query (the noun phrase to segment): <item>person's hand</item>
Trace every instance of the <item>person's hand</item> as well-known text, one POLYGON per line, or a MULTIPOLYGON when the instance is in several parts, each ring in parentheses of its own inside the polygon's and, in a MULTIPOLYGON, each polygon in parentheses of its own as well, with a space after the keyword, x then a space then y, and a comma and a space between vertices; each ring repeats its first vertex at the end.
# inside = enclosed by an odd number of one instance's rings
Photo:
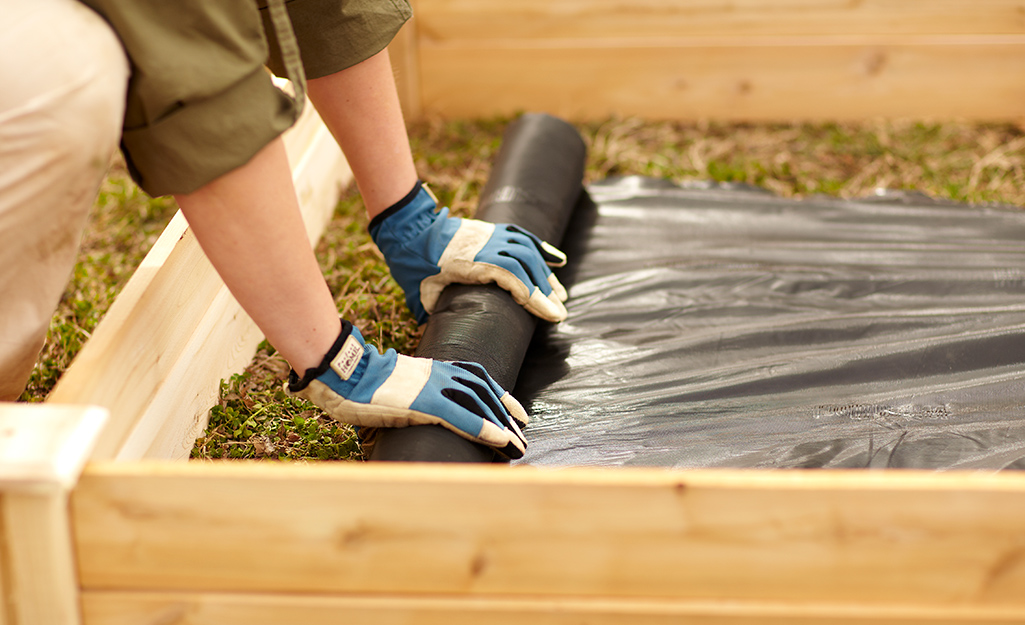
POLYGON ((292 370, 285 385, 285 393, 310 400, 337 421, 367 427, 402 427, 421 424, 439 424, 467 439, 493 448, 511 460, 523 457, 526 442, 519 425, 527 423, 528 417, 521 405, 498 385, 480 365, 474 363, 448 362, 399 355, 392 348, 383 354, 365 343, 358 328, 343 320, 341 334, 317 368, 307 370, 302 378, 292 370))
POLYGON ((418 182, 412 191, 401 201, 375 217, 369 227, 372 238, 384 256, 394 278, 405 292, 407 304, 419 323, 424 323, 433 310, 444 287, 451 283, 470 284, 495 283, 510 293, 515 301, 537 317, 557 323, 566 318, 566 291, 548 267, 564 266, 567 258, 562 252, 517 226, 450 217, 447 208, 435 213, 436 202, 425 186, 418 182))

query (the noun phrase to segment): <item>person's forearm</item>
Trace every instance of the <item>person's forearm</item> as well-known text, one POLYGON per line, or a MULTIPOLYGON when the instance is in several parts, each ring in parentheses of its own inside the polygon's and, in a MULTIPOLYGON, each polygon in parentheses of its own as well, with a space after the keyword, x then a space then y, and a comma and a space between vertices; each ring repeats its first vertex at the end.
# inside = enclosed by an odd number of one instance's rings
MULTIPOLYGON (((237 300, 297 372, 318 365, 338 334, 340 324, 335 304, 314 257, 301 218, 283 145, 278 138, 245 164, 192 193, 175 196, 202 248, 237 300)), ((386 50, 351 68, 309 82, 309 97, 345 152, 371 217, 401 199, 417 181, 416 173, 386 50)))
POLYGON ((418 180, 402 115, 388 54, 386 50, 346 70, 308 81, 308 95, 344 152, 353 172, 370 218, 404 197, 418 180))
POLYGON ((318 364, 339 334, 340 322, 335 304, 317 263, 305 230, 292 181, 283 142, 278 138, 255 155, 249 162, 191 193, 175 196, 202 248, 232 293, 273 345, 299 373, 318 364))

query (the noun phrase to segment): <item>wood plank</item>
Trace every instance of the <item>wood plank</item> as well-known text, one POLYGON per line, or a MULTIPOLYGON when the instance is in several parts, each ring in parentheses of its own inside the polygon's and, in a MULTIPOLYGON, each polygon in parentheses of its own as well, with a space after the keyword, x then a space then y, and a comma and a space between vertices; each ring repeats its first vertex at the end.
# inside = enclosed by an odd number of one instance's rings
POLYGON ((652 41, 643 45, 621 41, 603 41, 587 47, 567 41, 512 45, 507 41, 441 46, 423 45, 420 51, 424 111, 444 117, 510 115, 523 110, 543 110, 571 120, 600 119, 610 115, 637 116, 654 119, 791 120, 855 120, 873 116, 943 118, 960 117, 978 120, 1014 119, 1025 114, 1025 38, 1014 36, 992 43, 966 38, 923 39, 908 43, 832 43, 817 39, 793 39, 776 43, 750 41, 740 45, 728 42, 652 41))
POLYGON ((15 403, 0 403, 0 492, 47 494, 63 489, 68 491, 76 483, 80 472, 108 418, 106 410, 93 406, 85 406, 15 403))
MULTIPOLYGON (((158 394, 168 375, 182 359, 192 333, 223 286, 179 212, 160 238, 173 239, 166 257, 151 273, 148 267, 144 275, 147 279, 138 292, 130 289, 133 278, 97 327, 93 335, 50 395, 49 403, 89 402, 105 406, 111 413, 111 419, 100 440, 93 457, 114 458, 140 421, 147 422, 145 415, 151 408, 154 396, 158 394)), ((229 368, 233 355, 249 353, 256 345, 235 345, 222 356, 221 367, 229 368)), ((181 389, 181 397, 186 400, 197 395, 209 398, 212 392, 208 384, 199 389, 181 389)), ((180 416, 192 420, 198 417, 181 411, 180 416)))
POLYGON ((189 457, 196 439, 206 428, 209 410, 219 399, 219 381, 244 369, 252 359, 263 335, 222 284, 211 298, 209 306, 160 385, 155 389, 152 400, 136 421, 114 455, 118 460, 133 460, 143 458, 184 459, 189 457), (181 389, 198 389, 190 393, 183 393, 181 389))
POLYGON ((6 560, 4 568, 4 584, 8 591, 10 624, 23 625, 51 623, 72 625, 80 622, 78 586, 67 509, 67 492, 56 491, 51 493, 5 493, 0 501, 2 507, 4 542, 3 554, 6 560))
POLYGON ((68 516, 68 496, 107 418, 107 412, 101 408, 86 406, 59 406, 43 404, 1 403, 0 408, 0 623, 19 625, 42 623, 79 623, 78 588, 68 516))
POLYGON ((415 8, 421 37, 432 42, 513 38, 548 39, 574 38, 589 39, 614 37, 717 36, 736 37, 814 35, 1025 34, 1025 8, 1019 0, 807 0, 634 0, 516 0, 419 0, 415 8))
POLYGON ((419 625, 524 625, 613 625, 725 624, 799 625, 963 625, 969 623, 1025 623, 1025 612, 1021 609, 919 606, 904 608, 883 608, 859 605, 805 605, 700 601, 541 599, 511 599, 500 597, 464 597, 367 596, 363 597, 312 595, 189 593, 137 593, 89 591, 82 594, 85 625, 162 625, 170 622, 185 625, 279 625, 283 623, 303 623, 307 625, 335 625, 339 623, 373 623, 377 625, 415 623, 419 625))
MULTIPOLYGON (((12 582, 11 561, 7 548, 8 538, 7 531, 3 521, 4 514, 0 513, 0 625, 11 625, 17 622, 14 611, 15 603, 15 596, 12 582)), ((4 508, 4 496, 0 492, 0 511, 4 508)))
MULTIPOLYGON (((49 397, 51 403, 87 403, 108 407, 112 418, 95 449, 93 458, 186 458, 197 435, 205 426, 208 411, 218 397, 220 380, 240 371, 251 359, 263 336, 227 290, 210 265, 180 213, 176 215, 49 397)), ((311 240, 315 241, 332 214, 341 187, 352 177, 340 151, 310 105, 298 123, 284 137, 300 202, 311 240)))
POLYGON ((410 594, 441 593, 537 598, 567 596, 618 599, 728 600, 747 602, 1025 608, 1025 475, 839 472, 786 472, 614 470, 543 470, 476 467, 331 464, 190 463, 185 465, 90 465, 72 497, 72 512, 82 587, 88 590, 193 590, 235 592, 370 593, 410 594))

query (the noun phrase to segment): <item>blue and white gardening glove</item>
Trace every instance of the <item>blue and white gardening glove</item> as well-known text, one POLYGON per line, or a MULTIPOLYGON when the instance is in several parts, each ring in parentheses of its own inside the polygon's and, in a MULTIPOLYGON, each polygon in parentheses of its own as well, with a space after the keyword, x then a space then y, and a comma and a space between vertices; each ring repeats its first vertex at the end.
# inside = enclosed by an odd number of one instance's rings
POLYGON ((475 363, 449 362, 398 355, 393 348, 381 355, 373 346, 366 345, 358 329, 343 319, 340 335, 319 366, 307 370, 302 379, 292 370, 285 386, 286 394, 307 399, 338 421, 364 427, 401 427, 423 424, 439 424, 467 439, 493 448, 510 459, 523 457, 526 441, 518 423, 526 425, 528 417, 521 405, 492 379, 483 367, 475 363))
POLYGON ((394 279, 405 292, 407 304, 419 323, 424 323, 433 310, 444 287, 451 283, 470 284, 495 283, 510 293, 515 301, 537 317, 553 322, 563 321, 568 314, 563 304, 568 294, 549 268, 565 265, 566 257, 562 252, 518 226, 449 217, 447 207, 436 213, 437 202, 427 188, 418 182, 407 196, 372 219, 369 228, 372 238, 384 256, 394 279))

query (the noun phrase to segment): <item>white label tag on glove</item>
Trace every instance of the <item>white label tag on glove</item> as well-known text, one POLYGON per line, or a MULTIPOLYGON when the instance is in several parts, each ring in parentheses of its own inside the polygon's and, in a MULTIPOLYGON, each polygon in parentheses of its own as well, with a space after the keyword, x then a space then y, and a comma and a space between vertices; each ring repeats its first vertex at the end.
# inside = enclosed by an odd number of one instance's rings
POLYGON ((350 335, 345 341, 342 348, 337 355, 332 361, 330 366, 342 380, 348 380, 354 372, 364 352, 363 346, 360 343, 354 336, 350 335))

